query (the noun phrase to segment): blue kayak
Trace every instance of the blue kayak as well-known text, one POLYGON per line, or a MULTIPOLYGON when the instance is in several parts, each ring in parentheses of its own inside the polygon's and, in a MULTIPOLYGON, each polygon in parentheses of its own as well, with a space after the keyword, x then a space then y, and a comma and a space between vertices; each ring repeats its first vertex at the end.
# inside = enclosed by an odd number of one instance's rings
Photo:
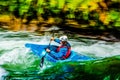
MULTIPOLYGON (((45 54, 45 57, 48 61, 53 62, 59 62, 72 61, 81 61, 92 60, 95 58, 91 58, 91 57, 80 54, 76 53, 78 52, 72 51, 71 50, 71 55, 66 59, 63 60, 54 58, 55 57, 51 55, 44 50, 49 46, 47 45, 43 45, 35 44, 27 43, 26 42, 25 47, 30 48, 33 53, 34 54, 40 57, 43 57, 45 54)), ((57 46, 53 45, 50 45, 50 50, 54 50, 52 51, 56 50, 57 46)))

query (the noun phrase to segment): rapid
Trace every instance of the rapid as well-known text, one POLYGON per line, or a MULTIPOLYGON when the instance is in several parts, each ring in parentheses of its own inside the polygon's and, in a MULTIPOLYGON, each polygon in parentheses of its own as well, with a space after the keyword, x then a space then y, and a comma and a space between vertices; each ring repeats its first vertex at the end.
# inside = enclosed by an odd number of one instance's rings
MULTIPOLYGON (((49 44, 51 35, 48 33, 44 35, 37 35, 37 33, 27 32, 19 31, 21 32, 4 31, 0 31, 0 80, 7 80, 18 79, 22 80, 27 79, 27 80, 34 79, 38 79, 42 77, 38 77, 39 74, 43 75, 42 72, 43 70, 48 69, 49 69, 49 67, 56 65, 51 63, 47 61, 46 61, 43 69, 42 70, 39 66, 40 58, 34 55, 29 49, 25 47, 25 43, 45 44, 49 44)), ((90 56, 96 58, 107 58, 115 56, 119 56, 120 54, 120 42, 109 42, 97 40, 90 39, 78 38, 80 39, 74 38, 70 38, 69 41, 72 47, 72 51, 73 50, 84 55, 90 56)), ((47 77, 47 79, 51 79, 51 77, 47 77)), ((52 42, 51 44, 57 44, 53 42, 52 42)))

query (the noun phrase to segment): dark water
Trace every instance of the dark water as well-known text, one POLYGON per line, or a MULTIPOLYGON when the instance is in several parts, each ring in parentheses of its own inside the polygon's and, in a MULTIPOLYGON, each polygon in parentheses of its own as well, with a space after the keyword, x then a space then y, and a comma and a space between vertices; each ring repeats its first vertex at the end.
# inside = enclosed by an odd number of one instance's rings
MULTIPOLYGON (((73 50, 81 54, 83 54, 92 57, 97 58, 97 60, 87 61, 74 62, 54 63, 49 62, 45 60, 45 62, 43 68, 39 68, 40 58, 34 55, 33 54, 29 49, 25 48, 24 44, 27 43, 45 44, 49 44, 49 40, 51 35, 48 34, 43 36, 39 36, 35 33, 23 32, 15 32, 5 31, 1 31, 0 34, 0 67, 1 65, 0 72, 0 80, 77 80, 102 80, 120 80, 120 69, 119 71, 120 63, 120 43, 118 42, 114 42, 114 43, 102 41, 92 40, 80 38, 78 39, 74 38, 70 38, 69 41, 72 46, 72 50, 73 50)), ((52 44, 55 44, 53 41, 52 44)))

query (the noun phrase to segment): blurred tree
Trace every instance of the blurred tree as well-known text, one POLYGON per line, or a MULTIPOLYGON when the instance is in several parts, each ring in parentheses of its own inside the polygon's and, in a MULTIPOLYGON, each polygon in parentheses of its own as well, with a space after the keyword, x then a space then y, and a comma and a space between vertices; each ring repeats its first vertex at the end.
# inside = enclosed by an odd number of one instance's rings
MULTIPOLYGON (((70 21, 69 23, 68 20, 72 20, 72 22, 76 22, 78 28, 83 28, 80 26, 85 25, 89 26, 85 28, 97 29, 103 30, 112 29, 119 29, 120 27, 120 17, 119 19, 120 11, 120 0, 0 0, 0 14, 2 14, 3 16, 4 13, 10 15, 11 15, 11 19, 13 20, 16 18, 21 19, 21 24, 24 22, 27 24, 28 24, 33 20, 39 21, 40 22, 39 18, 42 18, 44 21, 44 23, 47 23, 48 20, 49 22, 51 17, 51 20, 56 21, 57 25, 61 25, 59 26, 66 25, 70 25, 70 21), (26 21, 22 21, 25 19, 26 21)), ((72 25, 73 27, 75 26, 73 25, 72 25)), ((42 25, 42 20, 41 23, 42 25)))

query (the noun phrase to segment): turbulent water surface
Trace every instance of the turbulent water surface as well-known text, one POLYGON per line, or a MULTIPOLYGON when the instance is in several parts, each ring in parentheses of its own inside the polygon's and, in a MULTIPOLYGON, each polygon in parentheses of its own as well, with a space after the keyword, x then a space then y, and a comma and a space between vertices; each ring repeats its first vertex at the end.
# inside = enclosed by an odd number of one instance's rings
MULTIPOLYGON (((112 79, 112 78, 118 80, 116 79, 120 79, 119 73, 116 74, 111 77, 111 75, 107 75, 103 78, 100 77, 104 75, 101 70, 103 70, 103 66, 107 65, 107 63, 105 64, 99 69, 98 68, 99 72, 97 72, 97 71, 96 67, 101 65, 102 64, 99 62, 104 60, 99 60, 98 63, 100 63, 100 64, 93 66, 91 66, 92 62, 94 61, 82 62, 75 62, 63 63, 65 64, 58 63, 54 64, 47 61, 46 60, 43 68, 40 68, 39 66, 40 58, 34 55, 33 54, 29 49, 25 48, 25 43, 45 44, 49 44, 50 36, 52 35, 37 36, 36 33, 22 32, 0 31, 0 80, 29 80, 33 79, 34 80, 45 79, 50 80, 55 79, 62 80, 79 78, 83 78, 83 80, 92 80, 92 78, 93 77, 89 78, 90 76, 96 76, 97 73, 99 77, 100 80, 101 79, 107 80, 112 79), (93 69, 93 67, 95 67, 96 70, 92 71, 93 69), (88 77, 89 79, 85 78, 84 76, 88 77), (117 77, 113 77, 116 75, 117 75, 117 77), (78 74, 76 73, 77 71, 78 73, 78 74), (79 74, 82 73, 81 75, 79 74), (88 65, 89 63, 90 65, 88 65)), ((120 43, 118 42, 109 42, 93 40, 83 39, 79 39, 70 38, 69 41, 72 47, 72 51, 73 50, 84 55, 85 55, 96 58, 103 58, 111 59, 111 57, 120 55, 120 43)), ((119 61, 117 61, 116 65, 120 64, 119 63, 119 61)), ((52 44, 55 44, 53 41, 52 44)), ((108 71, 109 73, 109 70, 108 71)))

